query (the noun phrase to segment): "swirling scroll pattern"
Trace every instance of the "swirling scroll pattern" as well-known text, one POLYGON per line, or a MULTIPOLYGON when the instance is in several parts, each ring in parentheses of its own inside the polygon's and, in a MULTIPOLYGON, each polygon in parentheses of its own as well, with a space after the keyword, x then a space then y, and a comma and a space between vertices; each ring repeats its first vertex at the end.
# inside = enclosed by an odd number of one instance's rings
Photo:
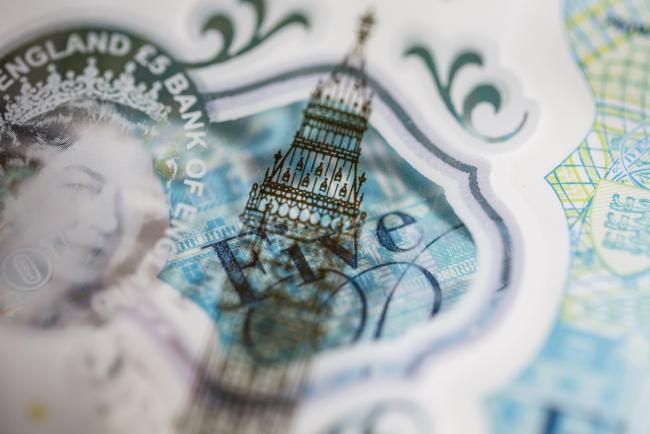
POLYGON ((461 110, 456 107, 452 101, 451 92, 455 79, 459 71, 471 65, 483 67, 484 63, 482 55, 475 51, 467 50, 460 52, 454 59, 448 71, 447 84, 443 83, 434 56, 428 48, 421 45, 415 45, 408 48, 404 53, 405 57, 413 56, 421 59, 431 74, 437 89, 444 102, 447 109, 467 132, 478 139, 490 143, 500 143, 508 141, 521 132, 529 117, 528 111, 524 112, 518 125, 512 130, 507 133, 496 136, 488 135, 480 132, 473 123, 472 116, 473 111, 480 104, 485 103, 490 104, 496 114, 501 110, 503 101, 501 92, 495 84, 486 82, 476 85, 464 98, 461 110))
POLYGON ((293 11, 285 15, 265 32, 260 31, 266 19, 266 0, 240 0, 240 2, 250 5, 253 8, 255 16, 255 26, 252 34, 244 46, 235 51, 232 50, 232 45, 235 37, 236 27, 231 16, 221 13, 213 15, 205 21, 201 31, 203 35, 211 31, 217 32, 221 35, 222 43, 220 50, 212 57, 208 59, 196 62, 187 62, 183 65, 188 68, 201 68, 211 65, 225 62, 242 55, 254 49, 266 41, 275 34, 282 30, 292 26, 300 26, 308 30, 311 25, 309 18, 303 12, 293 11))

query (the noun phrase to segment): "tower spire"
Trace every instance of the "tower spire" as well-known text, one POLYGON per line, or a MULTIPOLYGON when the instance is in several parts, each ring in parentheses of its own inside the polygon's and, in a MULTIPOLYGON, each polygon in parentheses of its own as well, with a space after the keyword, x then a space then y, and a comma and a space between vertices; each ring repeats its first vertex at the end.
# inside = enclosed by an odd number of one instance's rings
POLYGON ((372 30, 376 22, 374 11, 372 9, 368 9, 361 17, 359 21, 359 28, 357 34, 357 43, 355 49, 361 52, 365 49, 365 45, 372 30))
MULTIPOLYGON (((358 22, 357 37, 354 45, 347 53, 340 64, 331 71, 331 79, 337 82, 341 73, 344 72, 356 80, 355 87, 367 88, 367 78, 365 68, 365 49, 372 30, 376 23, 376 18, 372 9, 368 9, 360 18, 358 22)), ((368 99, 370 98, 370 94, 368 94, 368 99)))

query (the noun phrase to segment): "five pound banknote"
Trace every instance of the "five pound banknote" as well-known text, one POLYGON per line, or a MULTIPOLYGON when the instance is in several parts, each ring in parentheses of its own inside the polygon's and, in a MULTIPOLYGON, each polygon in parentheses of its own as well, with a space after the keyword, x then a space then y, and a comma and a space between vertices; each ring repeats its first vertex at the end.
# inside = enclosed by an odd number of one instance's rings
POLYGON ((510 0, 393 3, 248 0, 134 2, 29 1, 1 5, 0 91, 0 433, 267 433, 635 433, 650 429, 645 412, 649 346, 643 327, 650 255, 650 174, 644 109, 650 8, 637 1, 532 1, 526 6, 510 0))

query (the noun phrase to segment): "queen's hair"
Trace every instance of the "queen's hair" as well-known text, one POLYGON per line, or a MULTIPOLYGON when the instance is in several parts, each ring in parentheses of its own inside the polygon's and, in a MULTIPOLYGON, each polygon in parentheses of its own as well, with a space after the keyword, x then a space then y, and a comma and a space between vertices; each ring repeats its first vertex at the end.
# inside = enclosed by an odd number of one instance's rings
POLYGON ((122 108, 114 104, 92 100, 80 100, 64 104, 51 111, 36 117, 22 124, 13 124, 3 123, 0 117, 0 212, 2 212, 4 195, 11 189, 13 184, 31 176, 44 165, 39 155, 43 151, 63 151, 79 140, 79 136, 84 127, 92 127, 102 125, 110 125, 135 138, 140 142, 154 135, 154 129, 145 122, 132 122, 126 108, 122 108))

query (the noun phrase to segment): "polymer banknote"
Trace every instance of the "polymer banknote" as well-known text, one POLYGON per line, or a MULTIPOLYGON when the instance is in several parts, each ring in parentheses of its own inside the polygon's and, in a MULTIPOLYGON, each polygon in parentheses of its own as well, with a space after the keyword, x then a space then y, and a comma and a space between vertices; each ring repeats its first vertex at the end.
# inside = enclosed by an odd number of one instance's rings
MULTIPOLYGON (((81 25, 43 32, 8 48, 3 68, 3 222, 2 263, 5 348, 13 355, 2 365, 6 389, 3 423, 8 432, 80 430, 84 432, 282 432, 288 425, 302 395, 320 396, 351 381, 367 381, 368 362, 329 373, 332 379, 311 385, 307 361, 320 353, 400 338, 409 328, 426 323, 454 307, 470 289, 477 269, 476 248, 471 234, 446 199, 442 189, 407 163, 367 121, 373 109, 376 83, 366 76, 364 45, 374 23, 373 13, 363 14, 355 46, 353 30, 338 63, 317 65, 306 73, 321 79, 297 101, 223 122, 217 119, 219 96, 199 92, 187 70, 225 61, 180 62, 152 41, 123 28, 81 25), (25 359, 44 359, 49 352, 57 354, 41 376, 31 377, 25 359), (65 386, 76 392, 71 400, 60 399, 65 386)), ((295 12, 276 27, 307 26, 308 16, 295 12)), ((224 34, 223 54, 229 49, 224 15, 215 15, 211 22, 224 34)), ((265 4, 255 1, 254 9, 262 20, 265 4)), ((412 50, 424 58, 428 53, 418 46, 412 50)), ((468 54, 465 63, 477 63, 476 55, 468 54)))
POLYGON ((263 0, 193 3, 81 5, 72 0, 54 4, 33 1, 4 10, 7 27, 0 50, 0 258, 1 432, 337 433, 358 432, 564 432, 643 427, 643 412, 624 413, 643 400, 643 332, 627 333, 643 319, 642 294, 647 266, 647 186, 642 105, 644 5, 631 3, 470 1, 393 3, 269 2, 263 0), (596 96, 597 125, 573 155, 548 174, 582 139, 592 104, 579 71, 583 70, 596 96), (556 325, 551 326, 565 282, 568 287, 556 325), (537 360, 510 388, 503 387, 532 360, 537 360), (632 353, 622 366, 617 361, 623 347, 632 353), (589 350, 593 354, 590 372, 581 362, 589 350), (550 335, 540 356, 535 355, 550 327, 550 335))

